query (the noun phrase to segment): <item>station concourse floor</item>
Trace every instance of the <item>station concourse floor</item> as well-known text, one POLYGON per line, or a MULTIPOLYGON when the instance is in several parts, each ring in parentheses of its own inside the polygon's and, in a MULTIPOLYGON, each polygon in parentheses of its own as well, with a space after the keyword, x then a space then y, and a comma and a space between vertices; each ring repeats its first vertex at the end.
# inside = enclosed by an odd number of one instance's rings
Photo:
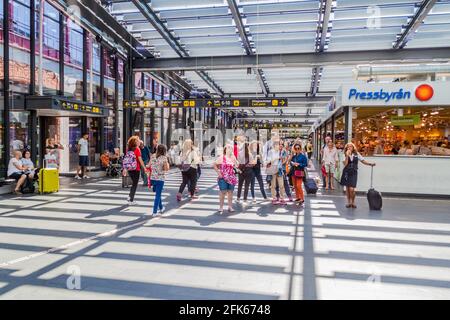
POLYGON ((128 189, 121 189, 121 179, 92 179, 81 181, 63 177, 60 192, 46 195, 0 196, 0 299, 329 299, 450 299, 450 200, 385 197, 382 212, 370 212, 364 196, 357 196, 357 210, 345 209, 345 197, 340 191, 326 192, 320 189, 317 196, 307 196, 305 209, 290 203, 287 207, 273 206, 264 200, 257 189, 258 203, 245 206, 235 203, 236 213, 219 216, 218 211, 218 191, 215 174, 211 169, 204 169, 199 183, 200 193, 197 200, 176 203, 175 196, 182 177, 177 169, 172 169, 167 179, 163 197, 167 209, 162 217, 150 218, 154 194, 140 185, 137 195, 138 205, 129 207, 126 203, 128 189), (80 283, 80 289, 72 289, 75 283, 80 283))

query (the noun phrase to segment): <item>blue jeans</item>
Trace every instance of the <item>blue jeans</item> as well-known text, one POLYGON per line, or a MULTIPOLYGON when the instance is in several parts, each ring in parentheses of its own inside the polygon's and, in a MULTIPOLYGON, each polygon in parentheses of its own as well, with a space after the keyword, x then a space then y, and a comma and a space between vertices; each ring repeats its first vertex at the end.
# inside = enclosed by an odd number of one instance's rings
POLYGON ((162 210, 163 207, 162 202, 162 193, 164 185, 164 181, 158 180, 151 180, 152 185, 154 190, 156 194, 155 195, 153 211, 153 214, 156 214, 158 209, 162 210))

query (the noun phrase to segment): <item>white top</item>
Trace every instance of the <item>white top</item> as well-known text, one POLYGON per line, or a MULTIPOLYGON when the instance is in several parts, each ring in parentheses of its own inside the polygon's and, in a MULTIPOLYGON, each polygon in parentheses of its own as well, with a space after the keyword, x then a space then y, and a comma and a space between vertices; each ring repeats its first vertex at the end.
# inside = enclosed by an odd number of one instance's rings
MULTIPOLYGON (((359 161, 363 161, 366 159, 359 153, 358 152, 356 156, 357 156, 359 161)), ((352 153, 350 156, 350 159, 352 162, 355 155, 352 153)))
POLYGON ((13 158, 9 161, 7 175, 9 176, 13 174, 14 173, 20 173, 23 171, 19 169, 18 170, 17 166, 21 166, 23 165, 21 160, 15 159, 17 158, 13 158))
POLYGON ((88 141, 83 138, 81 138, 78 143, 80 146, 80 150, 79 155, 82 156, 87 156, 89 155, 88 148, 88 141))
POLYGON ((27 166, 29 171, 34 169, 34 165, 31 159, 22 158, 21 161, 23 165, 23 166, 27 166))
POLYGON ((327 146, 323 151, 323 159, 322 161, 327 165, 331 164, 335 164, 338 160, 337 149, 338 148, 334 147, 330 150, 331 149, 327 146))

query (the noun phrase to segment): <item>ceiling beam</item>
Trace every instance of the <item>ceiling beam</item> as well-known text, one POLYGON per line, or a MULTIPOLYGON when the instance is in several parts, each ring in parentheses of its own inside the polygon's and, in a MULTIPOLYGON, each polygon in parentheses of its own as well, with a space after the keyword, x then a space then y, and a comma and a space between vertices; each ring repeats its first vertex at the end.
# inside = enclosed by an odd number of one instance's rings
POLYGON ((223 97, 224 96, 224 92, 223 91, 211 78, 206 72, 200 71, 201 72, 197 72, 198 76, 213 89, 217 93, 221 96, 223 97))
POLYGON ((405 47, 416 31, 418 29, 434 6, 438 0, 423 0, 414 15, 409 21, 406 26, 404 26, 402 33, 397 36, 397 40, 394 42, 393 47, 395 49, 401 49, 405 47))
POLYGON ((247 55, 251 55, 254 53, 254 49, 252 47, 247 35, 237 3, 233 0, 227 0, 228 6, 231 12, 234 21, 236 25, 237 30, 242 42, 247 55))
POLYGON ((174 51, 181 57, 185 57, 189 56, 188 52, 186 51, 178 41, 166 27, 163 22, 145 0, 132 0, 133 4, 138 8, 141 13, 147 20, 158 32, 174 51))
MULTIPOLYGON (((256 54, 256 50, 252 46, 249 39, 246 31, 244 25, 241 14, 240 14, 238 6, 235 0, 227 0, 228 6, 231 12, 234 21, 236 25, 237 30, 242 42, 247 55, 252 56, 256 54)), ((258 68, 254 68, 255 74, 262 91, 266 97, 269 95, 270 91, 268 84, 265 78, 264 78, 262 69, 258 68)))
MULTIPOLYGON (((329 40, 327 37, 328 31, 331 30, 331 26, 330 20, 332 9, 333 4, 333 0, 321 0, 319 12, 319 18, 316 35, 316 52, 320 53, 326 51, 326 46, 329 40)), ((312 72, 311 83, 311 87, 310 94, 315 95, 319 91, 319 87, 321 75, 322 67, 313 67, 312 72)))
POLYGON ((205 57, 170 58, 164 59, 135 59, 133 65, 135 71, 165 71, 172 70, 176 71, 183 70, 187 71, 208 70, 220 70, 254 68, 256 67, 267 68, 300 67, 309 67, 333 65, 382 64, 399 63, 438 62, 446 62, 450 61, 450 47, 442 47, 440 48, 420 48, 396 50, 372 50, 329 52, 317 53, 313 52, 305 53, 273 54, 263 54, 256 56, 227 56, 205 57))
MULTIPOLYGON (((144 0, 132 0, 133 4, 138 8, 141 13, 163 38, 169 45, 179 56, 180 58, 189 57, 189 53, 170 31, 152 8, 150 7, 148 2, 144 0)), ((217 84, 203 71, 195 70, 199 77, 203 79, 207 85, 214 89, 218 95, 223 96, 223 92, 217 84)), ((162 70, 151 70, 154 71, 164 71, 162 70)))
POLYGON ((255 67, 254 71, 256 75, 258 81, 261 87, 262 91, 266 97, 270 94, 270 90, 268 85, 264 77, 262 69, 256 69, 255 67))
POLYGON ((129 48, 134 56, 149 58, 153 58, 152 54, 142 46, 140 42, 136 39, 99 3, 94 1, 82 0, 62 1, 64 0, 51 0, 49 2, 64 14, 70 17, 85 28, 95 35, 101 35, 109 45, 116 48, 121 51, 120 47, 122 47, 126 53, 129 48), (69 5, 76 5, 79 10, 80 17, 75 12, 70 12, 69 5), (111 39, 114 43, 110 43, 111 39))
POLYGON ((317 32, 316 39, 316 52, 321 52, 325 51, 325 47, 327 39, 327 34, 330 28, 330 19, 332 10, 333 0, 321 0, 319 12, 319 19, 317 32))

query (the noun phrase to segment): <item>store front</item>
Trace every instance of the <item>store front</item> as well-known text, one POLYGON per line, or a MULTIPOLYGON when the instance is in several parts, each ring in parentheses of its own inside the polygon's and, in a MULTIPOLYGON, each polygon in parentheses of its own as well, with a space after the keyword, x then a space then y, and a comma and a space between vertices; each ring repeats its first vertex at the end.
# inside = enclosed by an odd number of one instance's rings
POLYGON ((77 144, 83 133, 87 132, 89 135, 89 168, 94 169, 100 167, 100 155, 108 141, 112 141, 107 133, 108 116, 110 109, 100 105, 89 104, 53 96, 36 96, 27 98, 26 109, 30 111, 36 111, 37 116, 35 129, 31 128, 31 132, 36 132, 37 136, 36 155, 39 165, 42 166, 47 152, 46 146, 51 138, 62 147, 54 153, 59 167, 60 173, 65 174, 73 173, 77 170, 78 162, 78 155, 77 144), (102 129, 105 135, 101 135, 102 129))
MULTIPOLYGON (((359 152, 370 161, 376 162, 377 166, 374 171, 374 179, 377 189, 383 192, 424 194, 450 196, 450 146, 448 141, 450 136, 450 82, 402 82, 385 84, 371 83, 361 85, 343 86, 338 94, 336 109, 322 118, 314 130, 321 143, 328 134, 337 144, 351 141, 356 145, 359 152), (334 126, 330 136, 329 121, 334 121, 334 126)), ((369 188, 370 168, 361 166, 358 188, 364 190, 369 188)))

